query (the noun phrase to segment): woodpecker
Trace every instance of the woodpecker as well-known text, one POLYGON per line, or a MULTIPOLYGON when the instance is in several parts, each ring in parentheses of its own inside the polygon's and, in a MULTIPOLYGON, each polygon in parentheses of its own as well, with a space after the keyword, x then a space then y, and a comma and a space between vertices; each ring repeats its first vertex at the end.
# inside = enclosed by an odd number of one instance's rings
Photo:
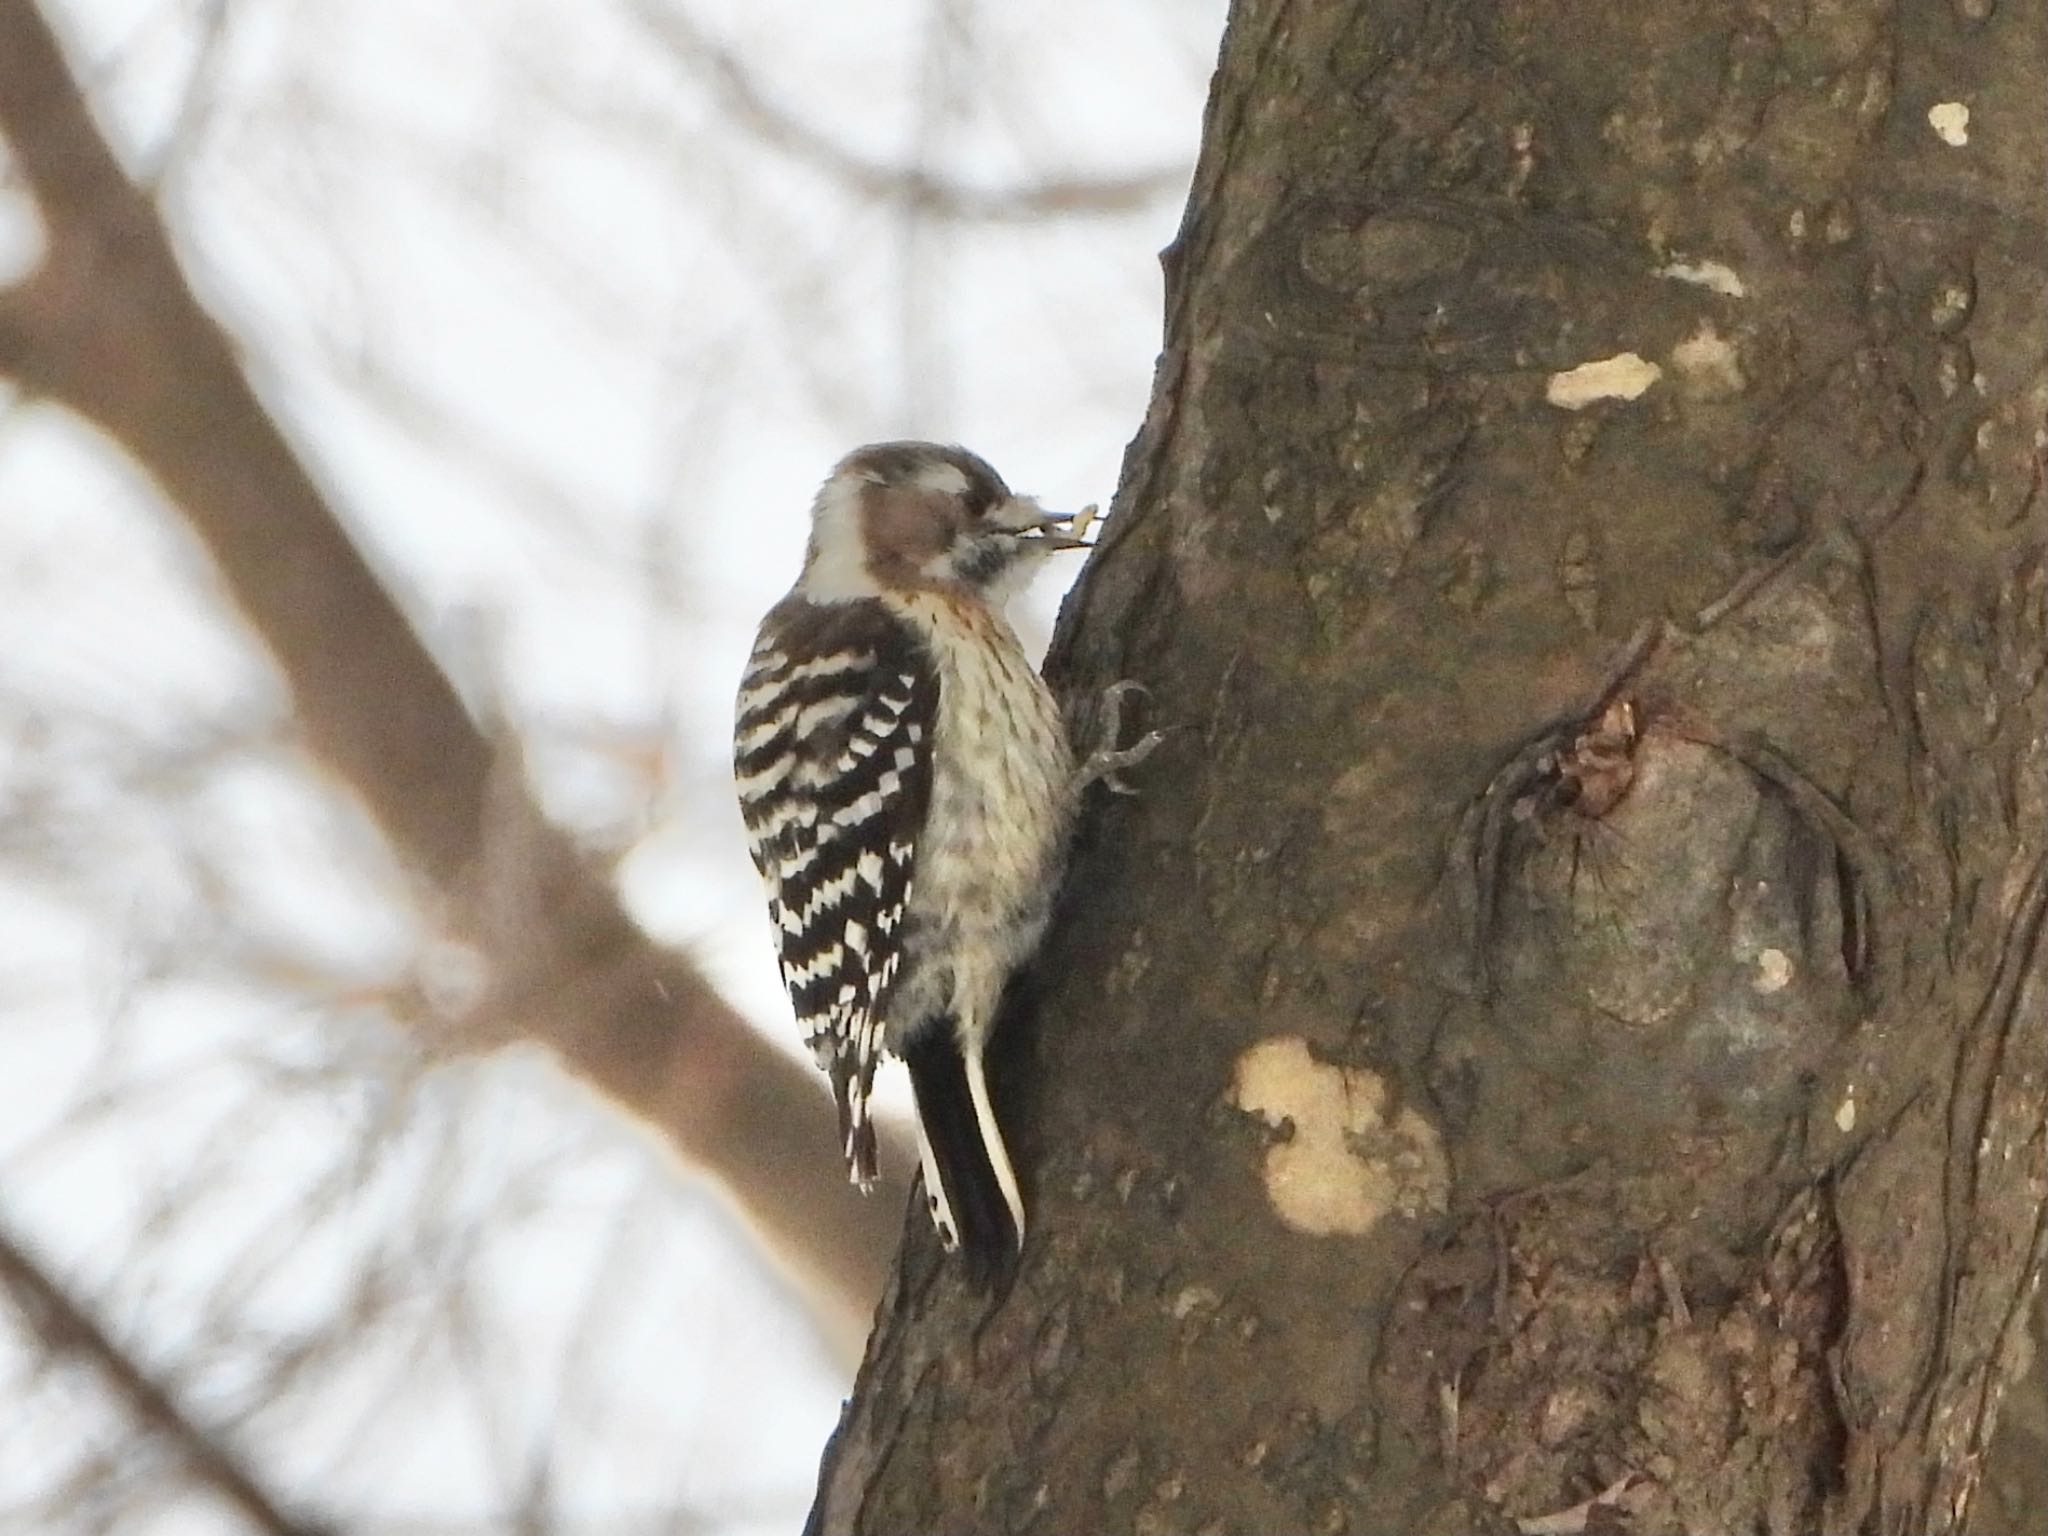
MULTIPOLYGON (((1013 492, 984 460, 956 446, 891 441, 858 448, 837 463, 814 500, 804 566, 793 588, 764 618, 739 688, 734 773, 752 856, 764 882, 783 977, 806 1041, 831 1081, 850 1178, 865 1191, 877 1177, 870 1099, 875 1069, 885 1050, 905 1060, 913 1087, 925 1197, 943 1245, 988 1272, 1022 1246, 1026 1212, 989 1092, 983 1058, 1007 981, 1035 950, 1048 922, 1082 788, 1142 759, 1158 736, 1077 766, 1055 701, 1002 614, 1006 602, 1053 552, 1084 546, 1074 520, 1013 492)), ((1110 692, 1105 713, 1112 742, 1125 683, 1110 692)))

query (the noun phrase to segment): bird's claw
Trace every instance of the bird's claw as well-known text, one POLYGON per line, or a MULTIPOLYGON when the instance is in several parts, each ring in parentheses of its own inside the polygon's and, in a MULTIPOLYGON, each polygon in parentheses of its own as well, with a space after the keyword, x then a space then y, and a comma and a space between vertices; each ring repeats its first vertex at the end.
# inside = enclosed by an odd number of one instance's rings
POLYGON ((1127 679, 1111 684, 1102 695, 1102 720, 1100 739, 1106 744, 1097 748, 1081 765, 1076 778, 1076 793, 1099 781, 1119 795, 1138 794, 1137 787, 1124 782, 1121 773, 1144 762, 1165 738, 1165 732, 1157 729, 1148 732, 1129 747, 1119 748, 1114 745, 1121 735, 1124 699, 1132 694, 1148 697, 1149 689, 1142 683, 1127 679))
POLYGON ((1164 732, 1156 729, 1148 732, 1130 747, 1114 752, 1099 752, 1093 755, 1085 769, 1089 782, 1100 781, 1114 793, 1127 796, 1139 793, 1137 786, 1127 783, 1121 776, 1122 770, 1140 765, 1164 739, 1164 732))

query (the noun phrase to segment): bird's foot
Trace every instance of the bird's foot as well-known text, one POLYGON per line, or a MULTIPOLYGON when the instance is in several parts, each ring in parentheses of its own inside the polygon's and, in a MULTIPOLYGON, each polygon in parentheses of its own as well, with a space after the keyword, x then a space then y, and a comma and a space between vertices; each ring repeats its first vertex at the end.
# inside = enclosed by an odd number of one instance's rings
POLYGON ((1137 793, 1136 787, 1125 782, 1120 775, 1144 762, 1165 738, 1165 732, 1157 729, 1149 731, 1128 747, 1119 748, 1116 744, 1121 737, 1124 701, 1130 694, 1147 695, 1150 690, 1135 680, 1122 680, 1109 686, 1102 695, 1102 720, 1099 737, 1102 743, 1078 768, 1073 788, 1077 796, 1095 782, 1102 782, 1115 793, 1129 795, 1137 793))

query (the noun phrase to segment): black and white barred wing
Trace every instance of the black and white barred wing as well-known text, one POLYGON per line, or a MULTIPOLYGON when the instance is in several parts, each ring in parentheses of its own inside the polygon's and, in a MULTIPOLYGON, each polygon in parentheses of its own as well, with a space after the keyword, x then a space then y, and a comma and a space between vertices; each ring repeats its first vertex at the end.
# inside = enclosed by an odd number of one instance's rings
POLYGON ((782 973, 806 1041, 831 1080, 849 1169, 864 1187, 875 1178, 875 1140, 869 1106, 874 1069, 884 1047, 882 1002, 899 968, 918 840, 930 798, 930 738, 936 713, 937 683, 915 639, 885 612, 862 613, 832 609, 818 636, 782 633, 772 614, 742 680, 734 754, 739 797, 754 859, 766 885, 782 973))

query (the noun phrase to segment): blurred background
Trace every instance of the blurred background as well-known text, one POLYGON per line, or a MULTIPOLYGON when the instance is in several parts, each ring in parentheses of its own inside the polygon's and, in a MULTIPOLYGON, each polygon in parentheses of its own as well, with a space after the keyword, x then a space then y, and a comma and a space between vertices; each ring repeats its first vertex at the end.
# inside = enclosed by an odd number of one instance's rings
MULTIPOLYGON (((961 440, 1054 506, 1105 500, 1145 406, 1161 321, 1156 256, 1179 220, 1225 0, 405 0, 0 0, 0 1535, 783 1533, 798 1529, 899 1228, 901 1186, 860 1203, 842 1185, 825 1100, 798 1053, 727 782, 729 700, 756 619, 794 577, 813 488, 848 446, 895 434, 961 440)), ((2036 1529, 2048 1407, 2040 1369, 2009 1403, 1979 1529, 2036 1529)), ((1026 639, 1043 644, 1068 568, 1021 604, 1026 639)))
MULTIPOLYGON (((500 962, 569 911, 608 936, 612 898, 676 963, 641 977, 664 998, 706 980, 699 1042, 742 1019, 780 1062, 797 1056, 727 781, 729 699, 756 620, 795 575, 812 489, 845 448, 897 434, 964 441, 1051 505, 1105 501, 1145 405, 1161 322, 1156 257, 1179 218, 1224 0, 588 0, 0 0, 0 1532, 787 1532, 798 1528, 851 1371, 872 1259, 800 1274, 810 1178, 839 1178, 820 1097, 771 1241, 750 1216, 749 1112, 699 1145, 700 1100, 635 1067, 567 1072, 579 1052, 502 1002, 500 962), (477 795, 539 806, 538 826, 477 849, 408 756, 425 752, 477 795), (525 916, 477 916, 552 854, 548 825, 568 835, 575 874, 532 879, 525 916), (427 646, 424 671, 380 627, 391 602, 427 646), (226 330, 219 368, 187 311, 194 300, 226 330), (434 719, 436 667, 473 721, 434 719), (96 164, 91 140, 110 146, 129 185, 96 164), (178 262, 151 266, 159 221, 178 262)), ((745 1048, 702 1045, 692 1081, 758 1072, 745 1048)), ((1031 593, 1022 625, 1042 644, 1058 585, 1031 593)))

